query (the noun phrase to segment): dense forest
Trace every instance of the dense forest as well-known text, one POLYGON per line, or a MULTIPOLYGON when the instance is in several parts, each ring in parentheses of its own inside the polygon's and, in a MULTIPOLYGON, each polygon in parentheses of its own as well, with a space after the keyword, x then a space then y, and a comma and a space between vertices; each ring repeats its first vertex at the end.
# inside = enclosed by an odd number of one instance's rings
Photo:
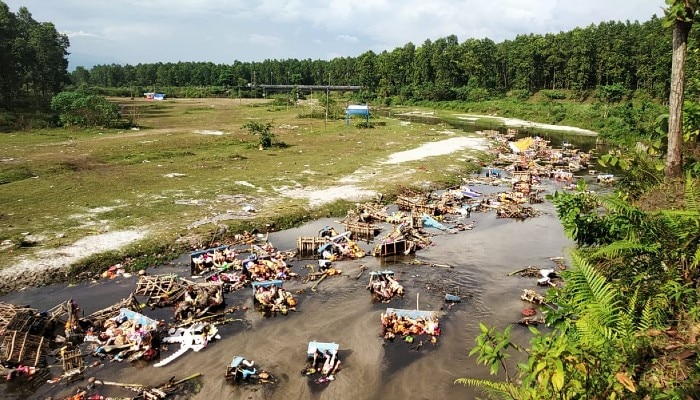
MULTIPOLYGON (((231 88, 247 88, 249 84, 360 85, 365 88, 364 97, 373 100, 380 99, 387 104, 397 104, 412 100, 445 101, 452 100, 477 101, 515 91, 531 94, 544 89, 573 91, 581 100, 600 86, 617 85, 631 91, 644 91, 657 99, 667 99, 669 91, 671 51, 670 30, 663 27, 659 18, 653 17, 647 22, 606 22, 555 34, 526 34, 498 43, 488 39, 467 39, 461 42, 453 35, 416 45, 408 43, 391 51, 376 52, 368 51, 356 57, 341 57, 330 60, 292 59, 244 63, 233 59, 231 64, 216 64, 209 62, 158 63, 131 65, 98 65, 88 69, 78 66, 70 75, 70 81, 77 87, 123 88, 125 94, 149 90, 177 87, 218 87, 212 91, 168 93, 175 96, 240 95, 231 88)), ((0 99, 5 109, 16 106, 22 92, 31 94, 39 100, 56 93, 68 82, 66 78, 68 39, 57 32, 52 24, 35 22, 25 7, 14 14, 0 1, 0 50, 0 99)))
POLYGON ((477 100, 515 90, 521 90, 531 93, 544 89, 564 89, 574 91, 582 96, 602 85, 620 85, 631 90, 643 90, 658 98, 667 98, 669 88, 671 43, 668 32, 655 17, 646 22, 606 22, 557 34, 535 35, 519 35, 514 39, 496 43, 489 39, 468 39, 460 43, 457 37, 453 35, 433 41, 427 40, 420 46, 408 43, 391 51, 376 53, 368 51, 356 57, 340 57, 329 61, 305 59, 269 60, 250 63, 234 62, 228 65, 190 62, 125 65, 99 65, 89 69, 79 67, 70 75, 74 84, 104 87, 175 87, 198 86, 244 87, 248 84, 360 85, 366 88, 366 95, 373 98, 394 99, 396 104, 411 99, 436 101, 455 100, 477 100))
POLYGON ((36 22, 26 8, 20 8, 16 14, 11 12, 6 4, 0 0, 0 109, 11 110, 28 105, 39 106, 49 103, 50 99, 70 82, 67 70, 68 64, 67 60, 69 41, 65 35, 59 33, 51 22, 36 22))

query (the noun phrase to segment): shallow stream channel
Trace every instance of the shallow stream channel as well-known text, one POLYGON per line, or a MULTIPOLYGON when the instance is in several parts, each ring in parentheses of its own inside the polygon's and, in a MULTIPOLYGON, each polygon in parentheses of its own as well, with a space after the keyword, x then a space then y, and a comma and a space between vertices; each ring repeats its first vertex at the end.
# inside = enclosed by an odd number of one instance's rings
MULTIPOLYGON (((533 204, 543 214, 523 221, 496 217, 495 212, 474 212, 464 223, 474 222, 474 229, 448 234, 437 229, 423 228, 432 234, 432 245, 409 256, 378 258, 369 255, 361 259, 334 263, 334 267, 343 271, 342 275, 328 277, 312 292, 312 281, 305 284, 298 280, 285 281, 285 288, 292 291, 302 290, 296 312, 268 317, 255 310, 251 287, 226 294, 226 305, 241 308, 232 314, 234 321, 218 327, 222 338, 199 352, 189 352, 161 369, 146 363, 121 363, 106 361, 85 371, 85 379, 66 385, 45 383, 33 389, 12 380, 2 386, 3 398, 62 398, 75 393, 78 386, 87 386, 87 378, 95 376, 98 380, 157 386, 174 376, 178 379, 200 372, 198 393, 186 395, 199 399, 237 398, 256 399, 442 399, 473 398, 476 392, 452 382, 459 377, 488 378, 488 371, 468 355, 479 332, 479 322, 502 329, 521 318, 521 310, 529 305, 519 300, 524 288, 543 292, 534 279, 507 274, 528 266, 553 268, 553 257, 566 257, 573 243, 566 238, 552 203, 533 204), (381 335, 380 315, 387 307, 439 311, 441 332, 435 345, 426 339, 421 347, 401 341, 385 342, 381 335), (308 341, 334 342, 339 344, 343 363, 333 382, 320 386, 302 375, 308 341), (275 384, 232 386, 223 379, 226 368, 234 355, 246 356, 277 378, 275 384), (374 301, 366 288, 369 278, 368 271, 393 270, 396 278, 405 288, 406 295, 387 304, 374 301), (451 305, 444 302, 447 293, 460 296, 462 301, 451 305), (368 269, 358 278, 361 265, 368 269)), ((25 290, 5 296, 0 301, 46 310, 68 299, 74 299, 86 315, 109 306, 126 297, 135 289, 136 276, 86 283, 74 286, 58 285, 25 290)), ((295 249, 297 236, 314 236, 325 226, 343 227, 336 220, 324 219, 308 223, 298 228, 271 233, 268 240, 279 250, 295 249)), ((189 279, 189 253, 170 264, 151 269, 148 274, 175 273, 189 279)), ((102 396, 131 397, 135 393, 113 386, 95 387, 102 396)), ((143 313, 168 322, 173 310, 144 308, 143 313)), ((527 345, 529 333, 526 328, 515 325, 512 335, 516 341, 527 345)), ((48 366, 49 373, 37 376, 42 382, 63 372, 59 361, 48 366)), ((308 271, 303 267, 316 260, 292 260, 293 271, 304 277, 308 271)), ((502 187, 476 185, 473 189, 487 193, 508 190, 502 187)), ((87 354, 85 364, 90 365, 98 359, 87 354)), ((359 242, 368 251, 376 242, 359 242)), ((548 184, 548 193, 558 188, 553 184, 548 184)))

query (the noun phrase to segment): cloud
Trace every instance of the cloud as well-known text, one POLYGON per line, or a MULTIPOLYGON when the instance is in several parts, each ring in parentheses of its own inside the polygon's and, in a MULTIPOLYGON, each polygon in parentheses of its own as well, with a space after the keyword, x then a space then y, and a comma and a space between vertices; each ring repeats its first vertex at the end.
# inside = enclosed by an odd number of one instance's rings
POLYGON ((93 33, 87 32, 81 30, 79 31, 62 31, 61 33, 66 35, 67 36, 72 39, 75 38, 87 37, 90 38, 102 38, 98 35, 93 33))
POLYGON ((358 38, 354 36, 341 34, 336 36, 336 40, 345 42, 350 43, 357 43, 359 42, 358 38))

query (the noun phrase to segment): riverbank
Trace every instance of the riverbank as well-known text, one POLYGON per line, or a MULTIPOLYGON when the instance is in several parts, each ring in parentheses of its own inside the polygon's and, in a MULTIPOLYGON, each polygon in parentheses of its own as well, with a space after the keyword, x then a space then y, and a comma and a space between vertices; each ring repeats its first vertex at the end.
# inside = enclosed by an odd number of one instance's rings
MULTIPOLYGON (((219 230, 221 224, 240 218, 252 221, 265 212, 269 214, 276 208, 277 213, 283 215, 285 211, 274 206, 286 198, 301 203, 304 207, 319 208, 334 202, 361 202, 373 198, 381 192, 369 187, 386 189, 404 184, 428 187, 432 182, 420 179, 422 174, 439 172, 433 168, 415 167, 415 162, 434 162, 436 158, 441 158, 440 162, 453 162, 452 166, 439 174, 458 174, 465 171, 465 166, 460 166, 455 163, 477 158, 489 148, 488 139, 476 136, 457 136, 454 132, 445 131, 431 141, 414 148, 394 153, 372 165, 363 165, 348 175, 326 180, 325 186, 307 185, 282 185, 274 187, 275 196, 258 196, 254 203, 264 205, 243 215, 229 212, 185 222, 191 228, 213 227, 219 230), (329 180, 335 184, 328 185, 329 180)), ((71 266, 84 259, 107 252, 118 252, 127 247, 136 245, 153 234, 154 229, 147 227, 136 229, 112 231, 88 236, 70 244, 51 249, 38 247, 32 252, 25 248, 25 254, 17 259, 13 265, 0 270, 0 293, 8 293, 27 288, 68 280, 71 266)), ((202 239, 183 237, 194 245, 202 239)), ((186 249, 189 243, 184 246, 173 244, 174 248, 186 249)), ((203 236, 208 236, 205 229, 203 236)))
POLYGON ((492 115, 462 114, 456 114, 456 117, 461 120, 468 121, 487 120, 496 121, 504 126, 508 128, 523 129, 535 129, 556 132, 564 132, 588 136, 598 136, 599 133, 591 130, 575 127, 533 122, 515 118, 509 118, 492 115))

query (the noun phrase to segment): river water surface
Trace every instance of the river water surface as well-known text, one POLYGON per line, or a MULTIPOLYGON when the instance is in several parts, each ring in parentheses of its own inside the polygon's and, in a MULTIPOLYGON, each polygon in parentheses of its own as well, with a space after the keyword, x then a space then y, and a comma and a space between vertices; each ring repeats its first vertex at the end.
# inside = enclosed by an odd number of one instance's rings
MULTIPOLYGON (((526 305, 519 299, 523 289, 537 289, 536 280, 506 274, 530 265, 552 268, 551 257, 566 257, 573 243, 567 239, 550 202, 533 206, 543 211, 542 215, 522 221, 496 218, 495 213, 473 213, 470 219, 476 222, 474 229, 452 234, 431 230, 433 245, 417 252, 415 256, 381 259, 370 256, 357 260, 336 262, 335 267, 343 271, 342 276, 329 277, 319 284, 316 292, 311 291, 312 282, 288 281, 284 287, 294 291, 303 289, 296 312, 266 318, 253 309, 252 289, 247 288, 226 295, 227 306, 248 306, 248 311, 236 311, 232 317, 242 319, 219 327, 222 338, 199 353, 190 352, 164 367, 111 363, 88 369, 85 374, 102 380, 157 386, 175 375, 178 379, 201 372, 201 389, 194 397, 198 399, 456 399, 475 398, 476 392, 453 383, 457 377, 488 378, 488 371, 468 355, 479 332, 479 322, 502 328, 521 318, 520 312, 526 305), (435 346, 427 342, 416 351, 401 340, 386 344, 380 336, 380 313, 388 307, 414 309, 417 305, 423 310, 444 310, 440 322, 442 333, 435 346), (343 364, 334 381, 326 386, 315 385, 300 373, 305 364, 307 343, 313 340, 338 343, 343 364), (234 354, 248 357, 278 378, 274 385, 233 387, 222 378, 227 366, 234 354), (405 297, 386 304, 373 302, 366 287, 369 277, 367 271, 357 280, 360 264, 369 270, 392 269, 407 291, 405 297), (462 302, 449 307, 443 302, 446 292, 462 296, 462 302), (417 258, 426 264, 417 265, 407 263, 417 258), (453 268, 432 267, 428 264, 446 264, 453 268)), ((60 285, 22 291, 0 298, 4 302, 29 305, 41 311, 73 297, 86 315, 115 303, 135 289, 136 277, 66 287, 60 285)), ((311 222, 299 228, 270 234, 269 240, 277 249, 295 249, 298 236, 315 236, 324 225, 342 226, 329 219, 311 222)), ((84 380, 70 385, 44 385, 30 394, 12 385, 4 384, 4 398, 60 398, 74 393, 76 385, 86 385, 84 380)), ((154 269, 150 273, 176 273, 189 277, 189 256, 185 255, 174 263, 154 269)), ((98 387, 99 394, 127 397, 134 393, 111 387, 98 387)), ((526 345, 529 335, 528 329, 515 325, 512 333, 516 341, 526 345)), ((302 267, 314 260, 292 261, 293 270, 303 276, 308 272, 302 267)), ((53 375, 60 375, 63 369, 57 364, 49 368, 53 375)), ((171 310, 160 310, 159 318, 170 318, 171 310)), ((507 189, 475 186, 476 190, 493 191, 507 189)), ((86 365, 96 360, 86 356, 86 365)), ((367 250, 374 244, 365 242, 367 250)))

